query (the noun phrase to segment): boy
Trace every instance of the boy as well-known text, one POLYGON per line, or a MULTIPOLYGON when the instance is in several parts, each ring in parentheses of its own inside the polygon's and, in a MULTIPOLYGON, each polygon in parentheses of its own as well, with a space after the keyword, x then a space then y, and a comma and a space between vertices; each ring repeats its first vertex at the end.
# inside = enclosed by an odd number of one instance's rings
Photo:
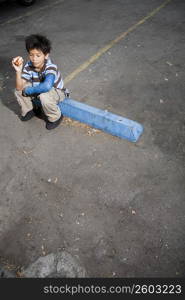
POLYGON ((18 102, 21 108, 21 120, 26 121, 30 120, 36 113, 33 106, 32 102, 33 98, 38 97, 42 105, 42 108, 47 118, 46 127, 49 130, 56 128, 60 123, 63 117, 60 110, 58 106, 58 102, 64 99, 63 86, 63 81, 60 73, 56 65, 51 62, 49 55, 51 48, 51 44, 49 40, 44 36, 38 34, 34 34, 29 36, 25 38, 25 45, 30 59, 23 68, 23 58, 19 56, 15 57, 12 61, 12 65, 16 72, 16 89, 15 94, 18 102))

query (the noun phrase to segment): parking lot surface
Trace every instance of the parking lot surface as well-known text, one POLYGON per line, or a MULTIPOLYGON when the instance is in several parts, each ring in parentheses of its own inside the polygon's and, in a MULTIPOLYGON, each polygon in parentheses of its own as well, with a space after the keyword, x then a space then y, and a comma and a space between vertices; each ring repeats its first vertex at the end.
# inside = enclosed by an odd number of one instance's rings
POLYGON ((184 20, 185 2, 181 0, 164 1, 160 0, 143 1, 131 0, 100 1, 80 0, 57 1, 41 0, 30 8, 20 7, 16 3, 0 5, 1 14, 0 27, 1 39, 0 46, 0 149, 0 250, 1 264, 15 271, 25 268, 35 261, 38 257, 64 250, 77 258, 87 271, 88 277, 183 277, 185 269, 185 249, 184 234, 185 212, 185 121, 184 114, 185 108, 184 63, 185 25, 184 20), (24 37, 33 33, 41 33, 51 39, 53 47, 51 56, 60 68, 64 79, 73 99, 114 113, 141 123, 145 130, 136 144, 93 129, 85 125, 66 118, 57 129, 51 132, 46 131, 44 120, 36 118, 24 123, 19 120, 19 109, 14 96, 15 75, 11 65, 12 57, 20 55, 27 59, 27 55, 24 46, 24 37), (109 49, 101 52, 107 44, 109 49))

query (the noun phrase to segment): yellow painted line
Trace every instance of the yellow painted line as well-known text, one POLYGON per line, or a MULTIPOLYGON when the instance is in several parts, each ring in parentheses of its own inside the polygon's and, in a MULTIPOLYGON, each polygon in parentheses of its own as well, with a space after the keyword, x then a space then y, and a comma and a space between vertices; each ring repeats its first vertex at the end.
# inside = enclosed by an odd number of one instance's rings
POLYGON ((130 32, 134 31, 137 27, 145 22, 150 18, 153 16, 170 2, 173 0, 166 0, 165 2, 155 9, 145 17, 138 22, 132 26, 126 31, 124 32, 104 47, 100 49, 97 53, 92 56, 86 61, 71 73, 64 79, 64 83, 66 84, 67 83, 73 79, 81 72, 86 69, 90 65, 100 58, 100 56, 101 56, 116 44, 127 36, 130 32))
MULTIPOLYGON (((38 13, 39 12, 44 10, 48 8, 53 8, 53 6, 55 6, 65 1, 66 0, 58 0, 54 2, 51 3, 53 4, 46 5, 39 8, 37 7, 36 9, 29 11, 23 15, 16 17, 4 22, 5 23, 0 23, 0 26, 10 24, 12 23, 20 20, 38 13)), ((27 8, 28 10, 30 9, 28 8, 27 8)))

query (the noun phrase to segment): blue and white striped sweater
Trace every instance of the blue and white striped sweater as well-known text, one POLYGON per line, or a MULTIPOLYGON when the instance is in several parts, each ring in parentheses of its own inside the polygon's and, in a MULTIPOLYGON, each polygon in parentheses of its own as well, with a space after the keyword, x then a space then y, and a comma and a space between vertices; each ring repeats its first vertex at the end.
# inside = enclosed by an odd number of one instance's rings
POLYGON ((39 72, 35 71, 31 61, 28 61, 25 65, 22 72, 22 78, 31 83, 33 87, 35 87, 39 85, 45 79, 46 75, 51 74, 55 75, 54 76, 54 82, 53 87, 57 88, 58 89, 62 89, 64 85, 60 71, 58 69, 57 65, 53 64, 49 57, 46 61, 45 59, 45 63, 41 71, 39 72))

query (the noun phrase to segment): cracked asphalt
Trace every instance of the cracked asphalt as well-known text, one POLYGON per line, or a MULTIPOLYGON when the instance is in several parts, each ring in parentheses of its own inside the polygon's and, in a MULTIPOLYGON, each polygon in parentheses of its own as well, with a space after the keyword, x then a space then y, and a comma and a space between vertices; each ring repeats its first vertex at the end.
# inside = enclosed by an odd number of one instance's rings
POLYGON ((25 268, 41 256, 63 250, 78 258, 90 277, 185 277, 185 240, 184 236, 185 214, 185 100, 184 72, 185 20, 185 2, 181 0, 172 0, 116 43, 107 51, 81 71, 80 66, 104 47, 164 3, 163 0, 140 1, 134 0, 78 0, 59 1, 39 0, 34 6, 27 8, 18 6, 15 2, 0 4, 0 101, 0 247, 0 263, 15 271, 25 268), (24 37, 32 33, 46 34, 51 39, 53 46, 51 56, 60 68, 64 79, 76 69, 78 74, 65 84, 71 92, 71 98, 139 122, 144 126, 144 132, 136 144, 93 129, 85 125, 66 118, 57 129, 51 132, 46 131, 44 120, 36 118, 24 123, 19 120, 19 109, 14 96, 14 71, 11 66, 11 58, 20 54, 26 60, 27 55, 24 48, 24 37))

